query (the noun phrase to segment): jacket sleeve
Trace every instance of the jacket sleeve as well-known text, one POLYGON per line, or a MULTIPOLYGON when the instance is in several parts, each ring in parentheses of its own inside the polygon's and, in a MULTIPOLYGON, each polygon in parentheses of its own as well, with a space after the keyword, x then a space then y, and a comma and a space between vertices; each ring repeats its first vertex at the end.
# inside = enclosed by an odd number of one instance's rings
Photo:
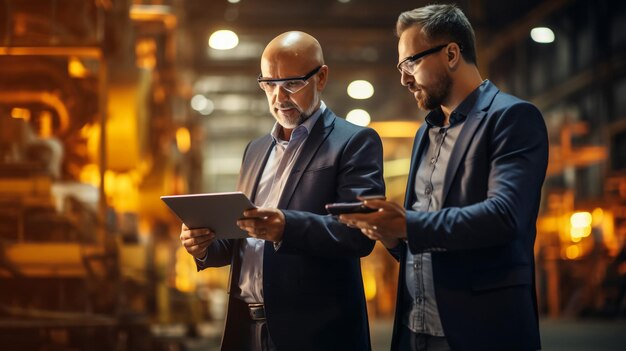
POLYGON ((448 207, 438 211, 430 212, 407 211, 407 231, 409 246, 412 254, 429 250, 461 250, 502 245, 514 240, 519 236, 533 233, 540 199, 540 191, 546 172, 548 156, 548 143, 546 127, 541 114, 537 108, 525 101, 510 106, 503 110, 491 129, 485 136, 490 138, 488 144, 490 168, 488 174, 488 191, 484 201, 462 207, 448 207))
POLYGON ((209 246, 207 250, 207 254, 204 261, 193 259, 196 263, 198 271, 211 267, 220 267, 225 266, 231 264, 233 251, 234 241, 233 239, 228 239, 226 240, 222 239, 220 240, 216 240, 209 246))
MULTIPOLYGON (((359 230, 348 227, 340 222, 333 216, 316 214, 309 212, 290 210, 283 210, 286 221, 285 230, 279 253, 292 254, 305 254, 323 256, 363 257, 368 255, 373 249, 375 242, 364 236, 359 230)), ((340 165, 337 176, 337 202, 354 201, 358 195, 369 195, 384 194, 385 189, 382 172, 382 143, 377 133, 371 129, 363 129, 353 135, 346 145, 339 160, 340 165)))

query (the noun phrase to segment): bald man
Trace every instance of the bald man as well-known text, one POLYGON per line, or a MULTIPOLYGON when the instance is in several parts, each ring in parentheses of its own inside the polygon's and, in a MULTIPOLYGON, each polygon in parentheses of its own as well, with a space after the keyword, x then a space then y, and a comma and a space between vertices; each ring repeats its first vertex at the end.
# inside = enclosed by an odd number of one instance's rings
POLYGON ((263 52, 258 83, 266 95, 271 113, 277 121, 270 133, 251 142, 244 153, 238 188, 252 199, 258 209, 246 211, 238 225, 249 233, 249 238, 237 240, 216 240, 209 229, 191 230, 183 225, 180 239, 188 252, 195 257, 199 269, 231 265, 228 311, 221 350, 371 350, 366 309, 359 259, 372 251, 374 243, 357 230, 344 226, 333 217, 325 215, 325 203, 355 201, 358 195, 384 195, 382 171, 382 146, 379 136, 372 129, 355 126, 336 116, 320 99, 327 82, 329 67, 325 65, 322 50, 317 40, 304 32, 287 32, 273 39, 263 52))

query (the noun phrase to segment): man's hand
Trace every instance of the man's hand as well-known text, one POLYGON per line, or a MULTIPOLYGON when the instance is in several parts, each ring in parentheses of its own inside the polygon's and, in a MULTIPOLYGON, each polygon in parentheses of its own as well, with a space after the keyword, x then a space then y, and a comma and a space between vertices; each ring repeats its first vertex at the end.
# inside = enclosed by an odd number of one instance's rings
POLYGON ((339 216, 339 221, 351 227, 359 228, 365 236, 373 240, 379 240, 389 249, 396 247, 401 239, 407 238, 406 215, 406 210, 398 204, 381 199, 374 199, 370 200, 363 200, 365 206, 379 210, 377 212, 367 213, 343 214, 339 216))
POLYGON ((190 254, 196 258, 203 259, 206 255, 207 249, 212 243, 215 238, 215 233, 208 229, 190 229, 184 224, 182 224, 180 239, 182 244, 188 252, 190 254))
POLYGON ((250 236, 259 239, 270 241, 276 243, 280 242, 282 239, 285 226, 285 219, 284 215, 280 210, 272 208, 258 208, 256 209, 246 210, 243 214, 245 218, 238 220, 237 225, 243 230, 247 231, 250 236))

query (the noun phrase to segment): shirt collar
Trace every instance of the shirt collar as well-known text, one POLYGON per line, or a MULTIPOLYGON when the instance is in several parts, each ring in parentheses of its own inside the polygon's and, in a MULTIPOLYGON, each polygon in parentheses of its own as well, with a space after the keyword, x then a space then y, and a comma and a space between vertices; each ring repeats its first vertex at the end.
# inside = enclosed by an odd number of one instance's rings
MULTIPOLYGON (((450 127, 465 120, 475 105, 481 93, 485 90, 488 81, 484 80, 481 84, 464 99, 450 115, 450 127)), ((429 127, 443 127, 444 115, 440 107, 428 113, 425 119, 429 127)))
MULTIPOLYGON (((301 124, 294 129, 291 135, 291 140, 303 134, 308 135, 311 131, 313 127, 321 115, 326 109, 325 103, 321 100, 320 106, 314 113, 301 124)), ((270 134, 276 143, 285 142, 279 138, 279 133, 282 127, 278 122, 275 122, 270 134)))

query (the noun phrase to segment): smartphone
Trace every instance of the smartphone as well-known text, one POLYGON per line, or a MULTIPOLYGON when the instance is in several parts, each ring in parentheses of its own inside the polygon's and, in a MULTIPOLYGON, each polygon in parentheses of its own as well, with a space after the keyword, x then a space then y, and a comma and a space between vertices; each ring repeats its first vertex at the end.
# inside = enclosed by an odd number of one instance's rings
MULTIPOLYGON (((332 215, 336 215, 354 213, 367 213, 376 212, 377 209, 370 208, 364 205, 362 200, 356 202, 334 203, 328 204, 327 203, 325 207, 328 213, 332 215)), ((363 200, 385 199, 385 195, 367 195, 365 196, 358 196, 363 200)))
POLYGON ((377 211, 377 209, 366 207, 363 202, 358 202, 340 203, 336 203, 326 204, 325 208, 329 214, 334 215, 346 214, 353 213, 368 213, 377 211))

